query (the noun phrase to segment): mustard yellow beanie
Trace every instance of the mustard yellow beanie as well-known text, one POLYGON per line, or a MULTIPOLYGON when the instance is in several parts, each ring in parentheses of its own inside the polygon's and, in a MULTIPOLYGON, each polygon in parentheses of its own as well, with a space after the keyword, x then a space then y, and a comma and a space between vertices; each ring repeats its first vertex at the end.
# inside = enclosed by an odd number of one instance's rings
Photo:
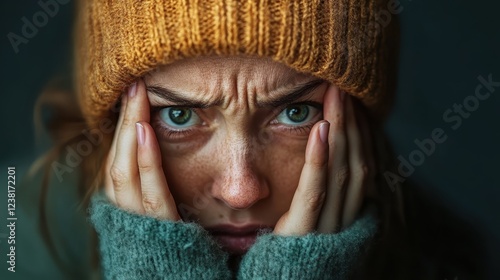
POLYGON ((126 89, 134 80, 159 66, 184 58, 211 55, 243 55, 267 57, 284 64, 300 72, 308 73, 336 84, 339 88, 359 98, 371 111, 380 116, 384 115, 391 101, 390 74, 388 63, 390 52, 388 27, 380 23, 380 12, 387 8, 387 1, 383 0, 81 0, 78 5, 78 14, 76 26, 76 87, 83 112, 90 127, 95 126, 99 120, 108 116, 110 109, 126 89))

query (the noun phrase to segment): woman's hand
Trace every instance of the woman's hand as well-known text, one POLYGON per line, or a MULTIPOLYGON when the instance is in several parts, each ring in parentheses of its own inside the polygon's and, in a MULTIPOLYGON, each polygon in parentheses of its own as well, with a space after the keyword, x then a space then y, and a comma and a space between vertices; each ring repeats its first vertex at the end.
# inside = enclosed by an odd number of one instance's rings
POLYGON ((161 219, 176 220, 180 219, 174 200, 169 190, 162 166, 159 147, 155 134, 150 124, 150 110, 144 82, 140 80, 130 86, 127 94, 123 95, 119 119, 110 151, 106 162, 105 189, 108 198, 119 207, 129 210, 136 213, 149 215, 161 219))
POLYGON ((359 111, 355 111, 353 101, 349 95, 339 91, 337 87, 329 85, 324 98, 324 121, 320 121, 312 128, 306 149, 305 162, 289 211, 282 216, 275 227, 274 233, 281 235, 303 235, 315 231, 322 233, 335 233, 351 224, 355 219, 362 205, 366 190, 374 181, 372 173, 375 167, 372 151, 370 133, 365 117, 359 111))

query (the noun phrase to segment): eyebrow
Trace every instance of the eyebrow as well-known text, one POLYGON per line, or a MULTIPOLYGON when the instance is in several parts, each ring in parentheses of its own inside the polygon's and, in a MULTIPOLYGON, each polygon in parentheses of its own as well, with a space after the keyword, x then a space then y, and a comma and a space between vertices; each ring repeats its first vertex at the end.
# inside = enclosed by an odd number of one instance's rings
POLYGON ((316 79, 300 85, 294 87, 291 91, 286 91, 289 92, 278 97, 268 101, 257 102, 257 107, 279 107, 288 104, 292 103, 298 99, 311 93, 319 86, 325 81, 320 79, 316 79))
MULTIPOLYGON (((176 104, 176 106, 194 108, 208 108, 214 106, 221 106, 223 103, 223 97, 221 96, 216 100, 209 102, 194 100, 186 97, 181 93, 156 85, 154 86, 147 86, 145 90, 156 96, 176 104)), ((294 87, 291 91, 287 91, 287 93, 268 101, 257 102, 257 107, 261 108, 266 107, 278 107, 292 103, 298 99, 309 94, 325 81, 321 79, 317 79, 294 87)))
POLYGON ((146 90, 152 94, 166 100, 176 104, 176 106, 182 107, 197 108, 206 108, 214 106, 218 106, 222 105, 223 101, 222 97, 221 97, 214 101, 210 102, 206 102, 187 98, 182 94, 178 92, 159 86, 146 86, 146 90))

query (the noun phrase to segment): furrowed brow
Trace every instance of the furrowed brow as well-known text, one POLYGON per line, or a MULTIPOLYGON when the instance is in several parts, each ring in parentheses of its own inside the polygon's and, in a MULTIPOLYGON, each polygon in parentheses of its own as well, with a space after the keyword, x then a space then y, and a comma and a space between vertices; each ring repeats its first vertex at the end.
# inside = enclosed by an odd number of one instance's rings
POLYGON ((298 99, 309 94, 313 91, 325 81, 317 79, 298 86, 293 89, 285 94, 276 98, 272 100, 259 102, 257 103, 257 107, 272 107, 276 108, 284 105, 292 103, 298 99))
POLYGON ((184 94, 159 86, 146 86, 146 90, 152 94, 160 98, 164 99, 173 103, 175 103, 175 106, 183 107, 196 108, 206 108, 214 106, 218 106, 222 105, 223 100, 224 99, 220 98, 214 101, 208 102, 190 99, 185 97, 184 94))
MULTIPOLYGON (((223 103, 223 98, 221 97, 214 101, 206 102, 187 98, 181 93, 159 86, 149 86, 145 89, 150 93, 158 97, 176 104, 176 106, 194 108, 208 108, 214 106, 221 106, 223 103)), ((309 94, 325 81, 317 79, 298 86, 293 89, 289 92, 272 100, 259 102, 257 103, 257 107, 261 108, 268 107, 272 107, 276 108, 284 105, 289 104, 306 95, 309 94)))

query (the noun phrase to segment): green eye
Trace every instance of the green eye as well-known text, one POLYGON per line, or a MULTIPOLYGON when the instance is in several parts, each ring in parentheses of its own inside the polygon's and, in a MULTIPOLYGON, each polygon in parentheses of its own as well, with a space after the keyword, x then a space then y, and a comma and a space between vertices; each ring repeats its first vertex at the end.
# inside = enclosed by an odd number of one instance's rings
POLYGON ((160 110, 160 118, 168 125, 174 128, 186 128, 198 124, 200 120, 197 114, 193 112, 193 110, 189 108, 173 107, 168 107, 160 110))
POLYGON ((318 109, 310 105, 302 104, 294 104, 289 106, 284 110, 277 116, 277 121, 284 124, 291 125, 302 125, 303 123, 311 121, 311 117, 315 117, 315 110, 318 111, 318 109))
POLYGON ((295 105, 290 107, 286 108, 286 114, 289 120, 293 122, 298 123, 302 122, 308 117, 309 113, 309 109, 307 105, 295 105))
POLYGON ((186 123, 190 120, 192 115, 192 111, 188 109, 184 108, 174 108, 170 110, 169 110, 168 114, 171 121, 172 120, 175 124, 179 125, 182 125, 186 123))

